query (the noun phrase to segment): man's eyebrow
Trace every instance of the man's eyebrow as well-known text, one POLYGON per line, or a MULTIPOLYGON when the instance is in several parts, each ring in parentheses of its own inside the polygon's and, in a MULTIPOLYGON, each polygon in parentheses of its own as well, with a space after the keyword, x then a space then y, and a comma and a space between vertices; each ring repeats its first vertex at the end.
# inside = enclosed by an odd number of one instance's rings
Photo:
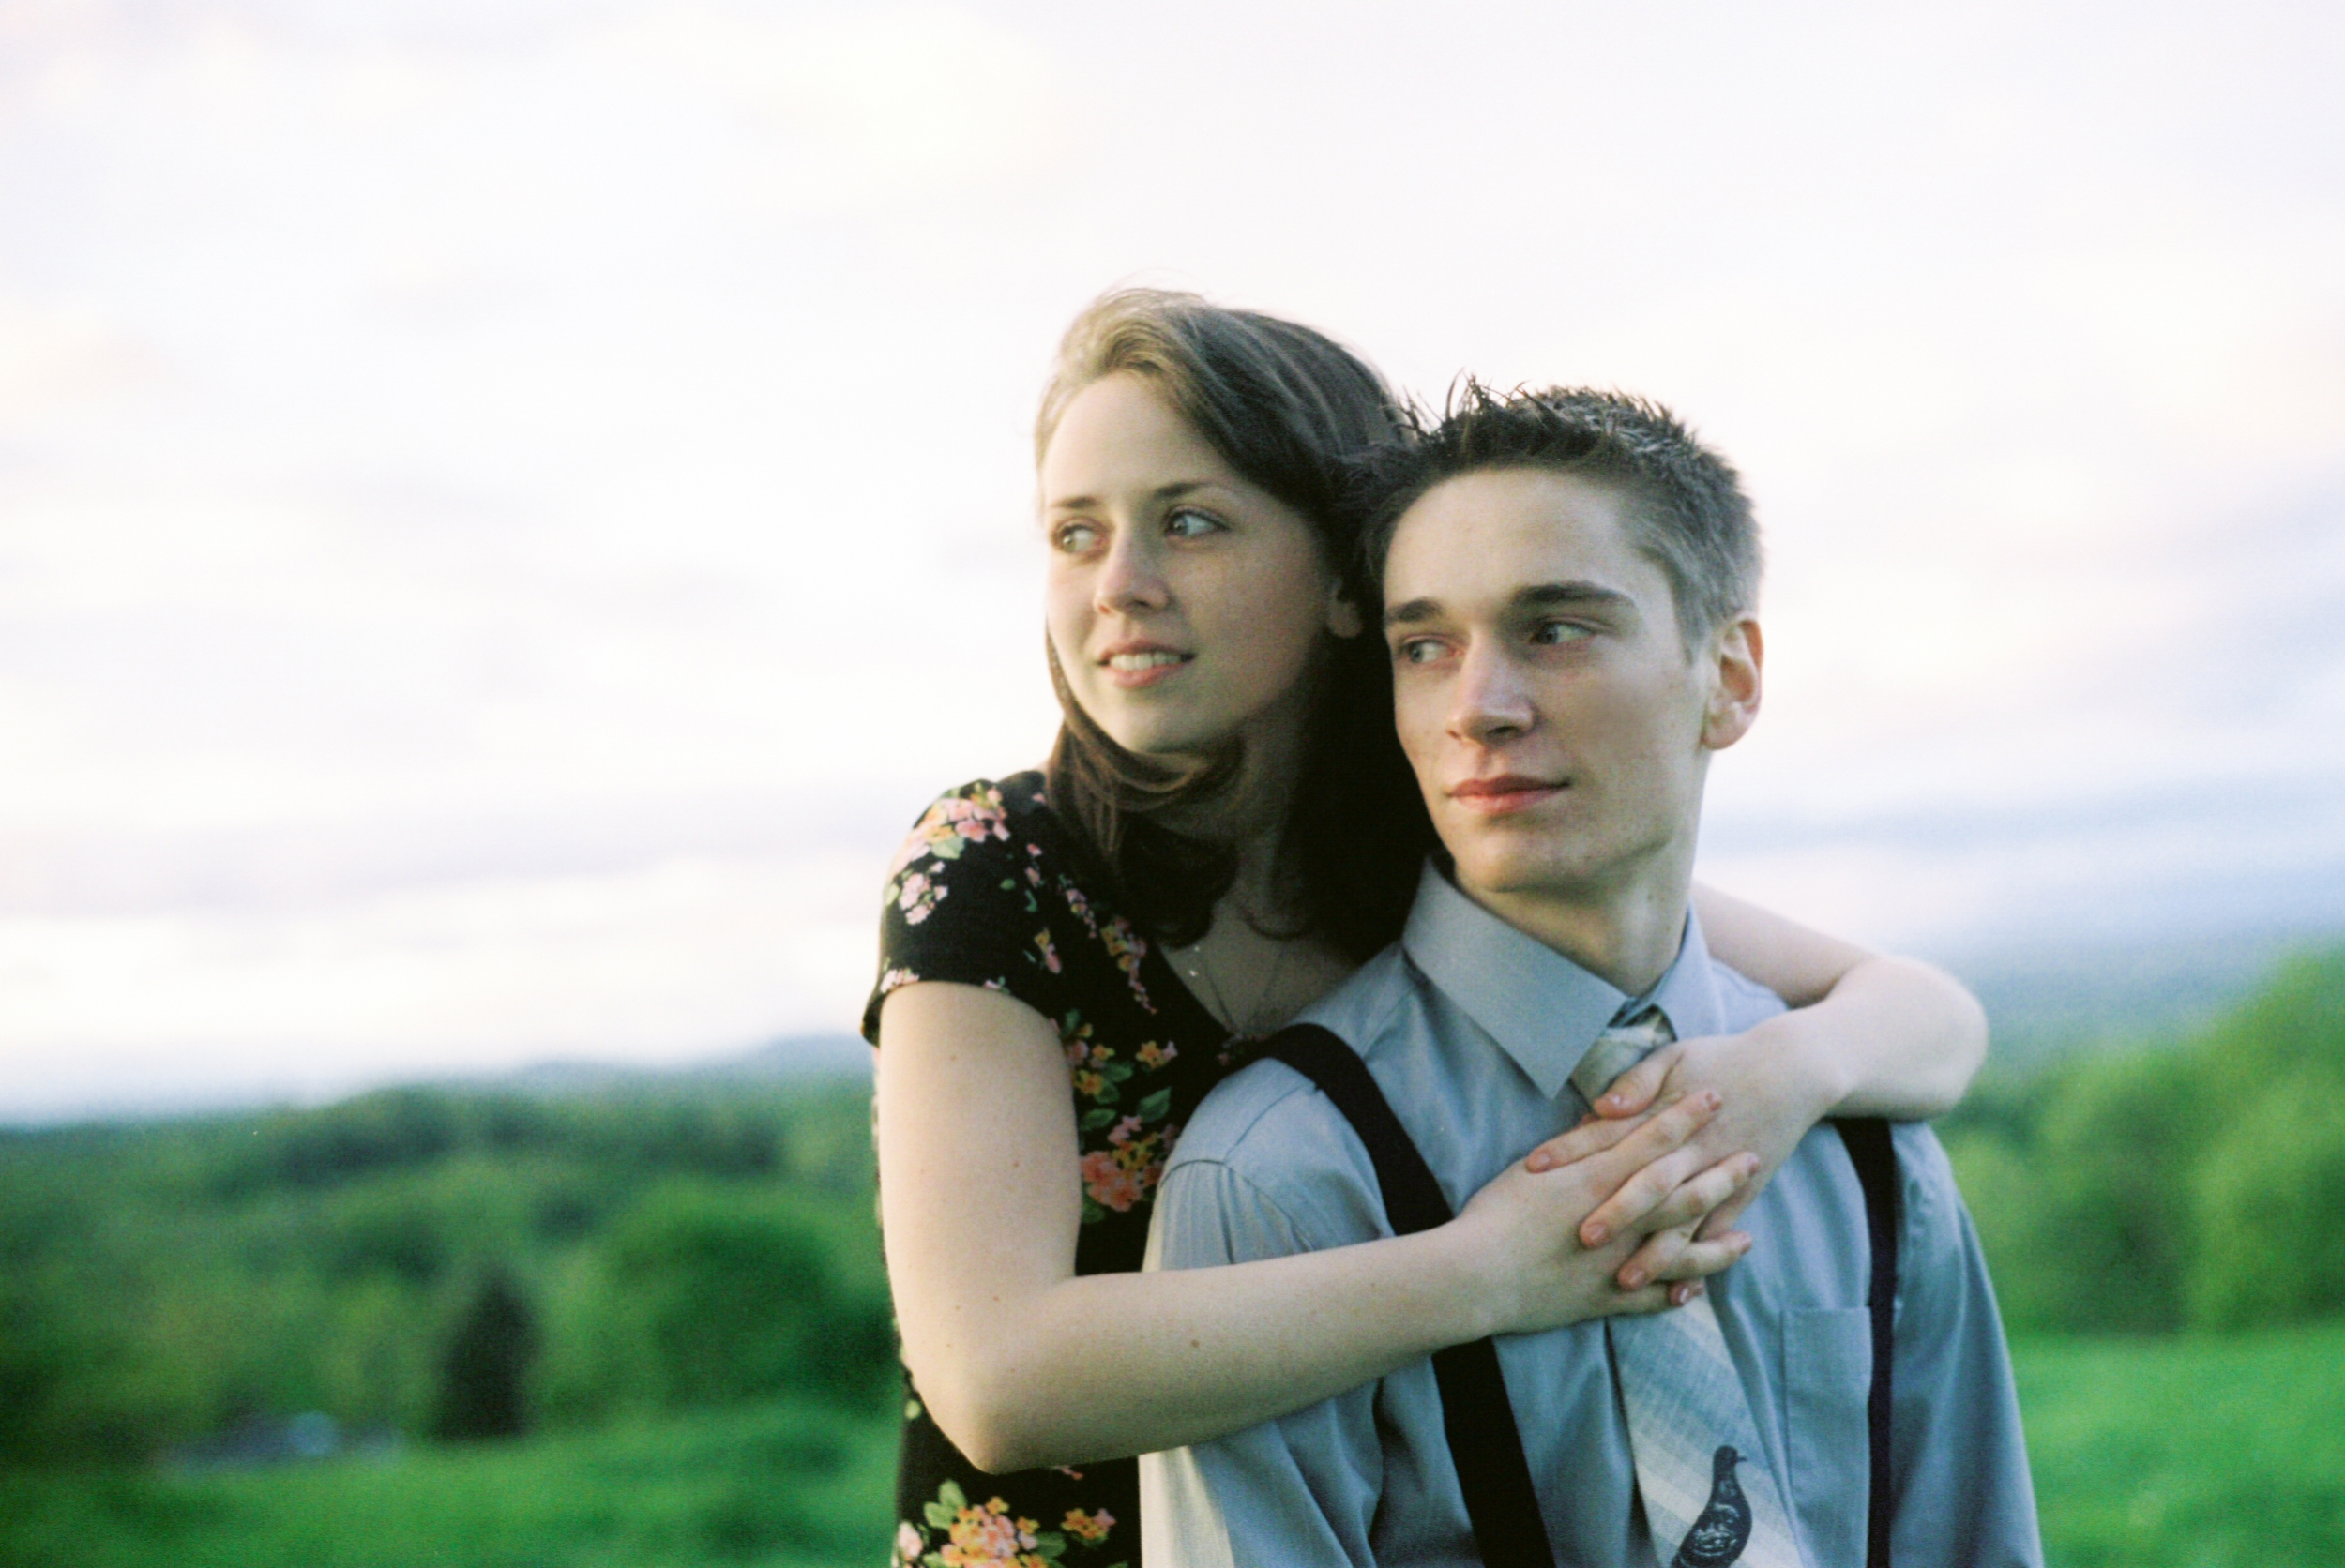
MULTIPOLYGON (((1633 608, 1634 600, 1626 594, 1592 581, 1575 580, 1530 585, 1517 591, 1510 599, 1514 608, 1586 607, 1611 607, 1633 608)), ((1384 618, 1386 627, 1421 624, 1440 618, 1445 612, 1438 600, 1429 596, 1403 602, 1387 609, 1384 618)))
MULTIPOLYGON (((1180 499, 1198 491, 1212 488, 1214 483, 1206 478, 1178 481, 1159 487, 1149 492, 1150 500, 1157 502, 1166 502, 1180 499)), ((1096 508, 1102 504, 1097 496, 1082 495, 1053 499, 1047 504, 1047 509, 1054 511, 1096 508)))
POLYGON ((1517 607, 1581 607, 1594 606, 1633 608, 1634 600, 1625 593, 1585 580, 1526 586, 1512 596, 1517 607))

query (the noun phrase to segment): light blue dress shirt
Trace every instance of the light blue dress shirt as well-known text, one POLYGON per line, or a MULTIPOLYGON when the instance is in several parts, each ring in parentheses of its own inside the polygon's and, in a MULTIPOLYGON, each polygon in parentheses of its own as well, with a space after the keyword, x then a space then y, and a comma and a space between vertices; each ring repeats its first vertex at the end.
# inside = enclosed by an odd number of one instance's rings
MULTIPOLYGON (((1578 1122, 1583 1108, 1567 1075, 1630 998, 1484 911, 1429 867, 1402 940, 1305 1015, 1358 1048, 1455 1209, 1530 1148, 1578 1122)), ((1353 1391, 1216 1442, 1142 1457, 1143 1556, 1153 1568, 1342 1564, 1471 1564, 1478 1560, 1445 1435, 1431 1363, 1422 1360, 1353 1391)), ((1870 1328, 1865 1302, 1869 1264, 1862 1189, 1836 1132, 1813 1130, 1737 1223, 1755 1244, 1709 1291, 1809 1568, 1862 1568, 1866 1535, 1870 1328)), ((1905 1196, 1895 1343, 1895 1560, 1901 1568, 1989 1568, 2042 1561, 2009 1363, 1977 1242, 1937 1140, 1925 1125, 1894 1129, 1905 1196)), ((1218 1085, 1183 1133, 1155 1209, 1148 1267, 1200 1267, 1347 1244, 1391 1234, 1367 1151, 1325 1096, 1285 1063, 1263 1060, 1218 1085)), ((1601 1322, 1498 1340, 1500 1360, 1556 1560, 1582 1568, 1656 1568, 1657 1555, 1635 1501, 1630 1441, 1601 1322)), ((1713 960, 1690 917, 1678 958, 1645 1001, 1660 1006, 1680 1038, 1737 1033, 1783 1009, 1779 998, 1713 960)))

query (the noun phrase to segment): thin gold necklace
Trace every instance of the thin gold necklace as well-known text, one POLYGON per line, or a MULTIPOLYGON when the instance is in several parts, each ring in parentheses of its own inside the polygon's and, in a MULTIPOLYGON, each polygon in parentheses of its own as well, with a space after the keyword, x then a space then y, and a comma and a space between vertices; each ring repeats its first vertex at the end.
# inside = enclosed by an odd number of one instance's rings
POLYGON ((1270 1003, 1293 940, 1278 941, 1276 955, 1250 1008, 1242 1018, 1232 1008, 1203 957, 1203 940, 1186 949, 1172 949, 1183 971, 1194 984, 1202 984, 1211 998, 1209 1010, 1235 1037, 1251 1038, 1259 1036, 1264 1010, 1270 1003))

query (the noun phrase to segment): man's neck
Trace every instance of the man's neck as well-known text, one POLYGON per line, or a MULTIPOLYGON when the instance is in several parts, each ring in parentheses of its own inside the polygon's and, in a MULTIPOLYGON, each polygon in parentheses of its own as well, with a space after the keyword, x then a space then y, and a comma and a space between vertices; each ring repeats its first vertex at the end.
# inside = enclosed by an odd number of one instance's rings
POLYGON ((1659 874, 1629 878, 1616 886, 1487 890, 1459 882, 1460 889, 1495 915, 1633 998, 1648 992, 1671 968, 1682 945, 1689 897, 1689 867, 1653 868, 1659 874))

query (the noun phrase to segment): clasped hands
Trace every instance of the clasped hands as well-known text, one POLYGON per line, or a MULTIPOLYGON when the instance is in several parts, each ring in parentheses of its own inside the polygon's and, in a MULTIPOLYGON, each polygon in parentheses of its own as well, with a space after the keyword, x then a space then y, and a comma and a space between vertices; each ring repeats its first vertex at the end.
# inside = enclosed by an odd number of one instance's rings
POLYGON ((1592 1317, 1662 1310, 1702 1293, 1703 1280, 1745 1256, 1752 1239, 1731 1226, 1829 1107, 1829 1095, 1796 1063, 1747 1036, 1712 1036, 1672 1042, 1620 1077, 1596 1103, 1596 1115, 1535 1149, 1478 1192, 1460 1218, 1501 1247, 1520 1250, 1495 1269, 1497 1333, 1533 1332, 1592 1317))

